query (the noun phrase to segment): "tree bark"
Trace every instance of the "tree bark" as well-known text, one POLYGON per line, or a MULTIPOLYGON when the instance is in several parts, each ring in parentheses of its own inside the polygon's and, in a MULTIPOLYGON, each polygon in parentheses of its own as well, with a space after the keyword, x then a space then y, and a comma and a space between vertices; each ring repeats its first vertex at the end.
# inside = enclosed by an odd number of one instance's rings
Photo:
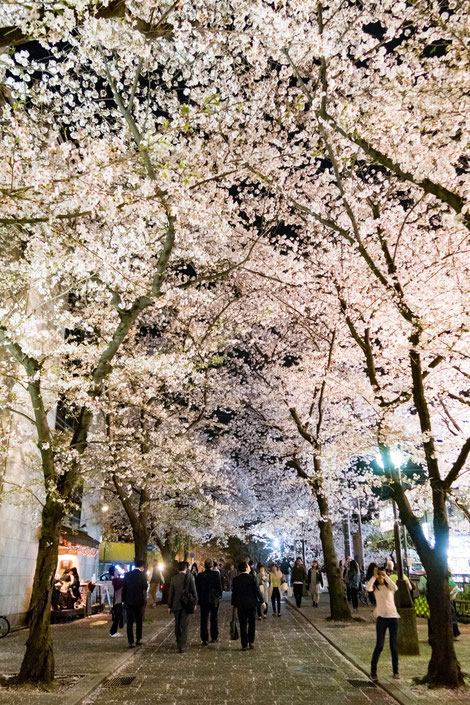
POLYGON ((334 544, 332 526, 329 516, 329 510, 326 498, 320 493, 315 493, 321 517, 318 523, 319 527, 326 573, 328 581, 328 585, 330 601, 330 619, 337 621, 348 621, 352 619, 351 613, 346 598, 340 572, 334 544))
POLYGON ((430 608, 431 641, 432 651, 427 673, 423 681, 434 687, 450 687, 454 688, 463 685, 464 681, 460 666, 455 653, 451 619, 451 609, 448 578, 447 559, 441 556, 441 552, 436 551, 437 546, 433 551, 431 563, 426 569, 428 586, 427 595, 430 608))
POLYGON ((163 574, 165 580, 162 591, 162 604, 168 604, 168 597, 170 581, 173 574, 173 561, 176 554, 173 542, 169 536, 167 535, 164 542, 158 536, 156 541, 162 556, 162 561, 164 565, 163 574))
POLYGON ((449 530, 446 506, 446 493, 436 481, 433 485, 433 501, 435 540, 435 545, 432 549, 424 536, 421 525, 413 513, 401 484, 394 483, 391 488, 399 507, 401 520, 406 526, 416 546, 418 554, 426 571, 427 579, 427 594, 430 610, 431 642, 432 652, 427 674, 422 681, 434 687, 458 687, 464 684, 463 675, 455 653, 451 621, 451 608, 449 592, 447 555, 449 530))
POLYGON ((17 680, 19 682, 37 682, 50 683, 54 677, 54 659, 52 639, 50 631, 51 611, 50 607, 53 585, 57 564, 60 530, 63 513, 62 505, 54 501, 48 495, 42 513, 42 525, 35 571, 30 609, 30 628, 29 635, 26 645, 26 651, 17 680))
POLYGON ((133 526, 133 534, 135 550, 135 560, 141 560, 145 562, 145 566, 147 567, 147 546, 149 538, 149 532, 147 527, 142 526, 136 529, 135 530, 133 526))

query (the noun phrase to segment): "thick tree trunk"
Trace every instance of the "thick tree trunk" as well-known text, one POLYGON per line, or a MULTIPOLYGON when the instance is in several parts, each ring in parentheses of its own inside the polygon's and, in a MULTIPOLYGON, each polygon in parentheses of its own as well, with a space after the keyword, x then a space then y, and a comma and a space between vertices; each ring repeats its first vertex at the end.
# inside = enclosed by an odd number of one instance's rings
POLYGON ((145 563, 146 568, 147 566, 147 548, 149 537, 149 532, 146 526, 142 526, 135 529, 133 527, 133 534, 135 550, 135 560, 143 560, 145 563))
POLYGON ((413 514, 402 489, 396 489, 396 497, 399 504, 401 518, 413 539, 427 575, 427 595, 430 608, 431 643, 432 651, 427 673, 423 681, 433 687, 459 687, 465 682, 455 653, 451 619, 451 608, 449 592, 447 553, 449 531, 446 504, 446 493, 436 481, 433 485, 433 499, 435 546, 431 548, 423 533, 420 523, 413 514))
POLYGON ((61 523, 63 513, 62 506, 48 497, 42 512, 42 527, 39 543, 30 609, 30 628, 25 652, 17 682, 38 682, 49 683, 54 679, 54 655, 50 628, 51 614, 51 601, 53 582, 57 568, 59 539, 61 523))
POLYGON ((432 652, 425 681, 431 686, 450 687, 459 687, 464 681, 460 666, 455 653, 451 617, 451 609, 447 568, 447 560, 442 560, 434 548, 431 564, 427 569, 428 600, 430 608, 431 643, 432 652))
POLYGON ((351 613, 346 598, 338 564, 334 543, 331 520, 329 518, 329 510, 326 498, 317 492, 316 497, 321 516, 322 518, 318 521, 319 526, 325 567, 328 583, 330 602, 330 616, 332 620, 339 621, 347 621, 352 619, 351 613))

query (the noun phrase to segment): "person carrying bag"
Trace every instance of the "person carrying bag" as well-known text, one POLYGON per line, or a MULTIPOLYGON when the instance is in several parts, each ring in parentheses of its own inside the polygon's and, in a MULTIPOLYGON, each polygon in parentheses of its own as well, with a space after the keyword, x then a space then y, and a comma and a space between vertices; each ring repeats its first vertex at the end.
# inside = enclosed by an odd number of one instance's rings
POLYGON ((178 573, 172 577, 170 585, 168 600, 169 611, 174 614, 175 622, 175 634, 178 651, 182 654, 188 638, 189 616, 195 611, 197 602, 197 596, 194 578, 186 572, 186 563, 182 561, 178 563, 178 573))

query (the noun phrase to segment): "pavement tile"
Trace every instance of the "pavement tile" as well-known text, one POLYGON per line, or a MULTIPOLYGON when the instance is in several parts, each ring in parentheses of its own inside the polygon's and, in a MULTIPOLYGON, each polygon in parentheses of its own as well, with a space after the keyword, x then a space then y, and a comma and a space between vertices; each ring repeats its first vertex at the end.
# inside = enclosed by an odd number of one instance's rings
POLYGON ((142 705, 171 705, 193 700, 196 695, 206 705, 247 705, 267 702, 271 705, 311 705, 312 699, 325 701, 330 705, 338 705, 347 701, 348 705, 368 705, 380 701, 384 705, 395 702, 380 689, 355 689, 346 678, 364 679, 363 674, 355 668, 342 656, 307 622, 293 610, 284 610, 283 619, 257 621, 257 632, 254 651, 241 652, 239 642, 230 642, 228 638, 231 610, 228 600, 223 600, 219 611, 220 641, 217 645, 200 646, 198 613, 191 618, 189 643, 184 654, 176 653, 171 627, 154 650, 143 650, 119 671, 119 675, 136 675, 137 687, 99 688, 85 700, 87 705, 108 705, 116 700, 122 705, 138 702, 142 705))

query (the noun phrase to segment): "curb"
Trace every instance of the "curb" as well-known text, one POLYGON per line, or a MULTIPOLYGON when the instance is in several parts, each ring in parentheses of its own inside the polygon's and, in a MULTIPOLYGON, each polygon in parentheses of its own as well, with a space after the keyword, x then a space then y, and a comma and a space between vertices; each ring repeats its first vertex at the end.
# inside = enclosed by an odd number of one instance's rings
MULTIPOLYGON (((306 615, 294 604, 290 603, 290 598, 286 598, 286 604, 302 616, 326 641, 348 661, 369 678, 369 673, 353 658, 340 647, 327 635, 306 615)), ((386 682, 378 682, 376 686, 384 691, 397 702, 401 705, 418 705, 418 700, 403 693, 395 686, 386 682)))
MULTIPOLYGON (((79 705, 91 694, 106 680, 113 674, 121 669, 127 663, 138 656, 140 652, 139 649, 129 650, 127 653, 123 654, 121 658, 113 663, 107 671, 96 674, 88 679, 84 678, 86 683, 79 683, 66 693, 66 697, 68 705, 79 705)), ((172 625, 173 620, 169 619, 166 623, 162 625, 144 644, 149 645, 155 640, 167 629, 172 625)))

